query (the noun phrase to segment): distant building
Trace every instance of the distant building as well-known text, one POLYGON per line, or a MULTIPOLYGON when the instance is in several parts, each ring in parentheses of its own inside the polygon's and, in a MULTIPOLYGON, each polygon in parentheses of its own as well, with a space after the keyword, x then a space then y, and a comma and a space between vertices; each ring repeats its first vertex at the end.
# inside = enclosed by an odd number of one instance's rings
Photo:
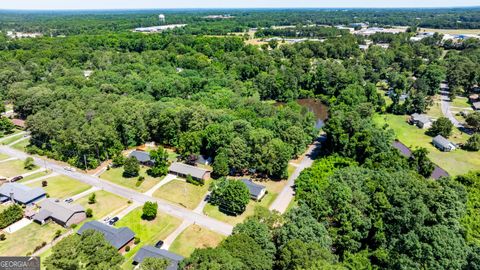
POLYGON ((200 180, 206 180, 210 178, 210 171, 205 169, 189 165, 182 163, 176 162, 171 164, 169 168, 169 172, 176 175, 184 178, 188 176, 189 174, 193 179, 200 180))
POLYGON ((44 189, 39 187, 33 188, 17 183, 4 183, 0 188, 0 202, 6 202, 11 200, 17 203, 25 205, 29 205, 34 203, 46 197, 46 193, 44 189))
POLYGON ((152 246, 148 246, 143 246, 136 254, 133 259, 133 264, 140 264, 147 258, 159 258, 168 260, 170 262, 169 266, 167 266, 166 270, 177 270, 179 262, 185 259, 181 256, 163 249, 156 248, 152 246))
POLYGON ((129 157, 133 157, 138 160, 137 161, 143 165, 148 166, 153 166, 154 162, 151 158, 149 153, 144 151, 133 150, 128 156, 129 157))
POLYGON ((446 152, 452 151, 456 149, 456 145, 451 142, 447 140, 447 139, 440 135, 438 135, 432 139, 432 144, 440 150, 446 152))
POLYGON ((60 225, 64 227, 69 227, 74 224, 78 224, 86 219, 86 215, 85 210, 81 205, 75 204, 71 204, 54 199, 46 199, 39 203, 40 211, 33 216, 33 220, 41 224, 45 224, 50 219, 54 221, 60 225))
POLYGON ((166 18, 164 14, 159 14, 159 16, 158 17, 160 22, 163 23, 165 22, 166 18))
POLYGON ((249 191, 251 199, 256 200, 254 201, 259 201, 265 196, 267 191, 265 186, 261 185, 255 183, 249 179, 241 179, 240 181, 244 183, 247 187, 249 191))
POLYGON ((20 119, 16 118, 12 118, 14 119, 11 119, 11 122, 17 127, 23 129, 26 127, 25 120, 20 119))
POLYGON ((184 27, 187 25, 185 24, 173 24, 171 25, 154 26, 148 27, 144 27, 136 28, 135 27, 134 32, 136 32, 153 33, 160 32, 177 28, 184 27))
POLYGON ((93 230, 102 233, 104 236, 106 241, 108 242, 118 250, 123 250, 127 246, 132 245, 135 235, 133 231, 127 227, 116 228, 105 224, 98 221, 91 221, 86 223, 78 230, 77 234, 82 235, 85 231, 89 230, 93 230))
POLYGON ((430 128, 432 126, 432 122, 430 118, 427 115, 415 113, 411 115, 409 122, 414 125, 422 129, 430 128))

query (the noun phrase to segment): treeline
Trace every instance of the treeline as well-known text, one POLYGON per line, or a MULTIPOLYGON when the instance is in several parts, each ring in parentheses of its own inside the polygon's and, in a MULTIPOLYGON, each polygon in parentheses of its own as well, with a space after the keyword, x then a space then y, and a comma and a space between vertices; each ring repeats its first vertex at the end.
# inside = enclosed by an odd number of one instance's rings
POLYGON ((296 37, 319 38, 323 38, 334 37, 348 34, 349 32, 348 30, 340 29, 333 27, 311 26, 305 27, 300 26, 292 28, 269 28, 259 29, 255 34, 255 36, 260 38, 265 37, 273 36, 278 37, 296 37))

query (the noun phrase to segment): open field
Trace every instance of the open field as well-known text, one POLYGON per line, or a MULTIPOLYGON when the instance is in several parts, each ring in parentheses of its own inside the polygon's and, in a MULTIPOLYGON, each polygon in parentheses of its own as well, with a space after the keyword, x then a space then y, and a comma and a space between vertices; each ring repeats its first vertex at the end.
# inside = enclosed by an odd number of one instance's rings
MULTIPOLYGON (((11 161, 0 163, 0 174, 1 176, 10 177, 17 176, 26 173, 31 171, 29 170, 24 169, 24 161, 22 160, 11 160, 11 161)), ((38 169, 37 165, 32 169, 32 171, 38 169)))
POLYGON ((275 199, 278 195, 278 193, 267 193, 261 202, 256 202, 251 199, 245 210, 241 215, 235 216, 230 216, 220 211, 217 206, 210 204, 206 205, 203 211, 205 215, 230 224, 235 225, 242 222, 249 216, 254 215, 255 207, 259 206, 268 207, 275 199))
POLYGON ((207 180, 203 186, 196 186, 187 182, 179 180, 174 180, 164 185, 154 192, 153 196, 159 198, 167 200, 173 202, 189 209, 194 209, 201 201, 204 197, 212 180, 207 180))
POLYGON ((1 142, 2 144, 7 145, 20 139, 25 135, 23 134, 19 134, 14 136, 13 136, 6 139, 1 142))
POLYGON ((159 240, 163 240, 181 224, 181 220, 177 219, 162 212, 158 212, 156 219, 152 221, 146 221, 141 218, 142 212, 142 208, 140 207, 131 212, 117 223, 115 227, 121 227, 125 226, 131 229, 141 241, 138 245, 132 248, 129 252, 125 254, 126 259, 123 268, 126 269, 132 269, 132 258, 143 245, 154 245, 159 240))
POLYGON ((443 34, 453 34, 451 35, 460 34, 475 34, 479 35, 480 33, 480 29, 443 29, 425 28, 421 28, 420 27, 419 32, 437 32, 443 34))
MULTIPOLYGON (((407 123, 405 115, 376 115, 374 118, 375 122, 381 126, 388 122, 389 127, 395 131, 396 136, 399 140, 410 148, 421 147, 428 149, 430 159, 439 166, 446 170, 449 174, 453 176, 466 173, 471 170, 477 170, 480 166, 480 152, 470 152, 459 149, 452 152, 442 152, 434 147, 431 143, 432 137, 425 134, 426 130, 420 129, 407 123)), ((455 129, 454 134, 448 139, 455 143, 463 143, 470 137, 466 134, 461 132, 457 129, 455 129)))
POLYGON ((93 216, 90 220, 96 220, 101 219, 110 214, 121 211, 128 206, 128 200, 117 195, 101 190, 98 191, 95 191, 96 197, 96 203, 92 204, 88 204, 88 199, 90 195, 88 195, 77 200, 75 203, 82 205, 86 209, 91 208, 93 211, 93 216))
POLYGON ((31 175, 27 176, 22 179, 18 181, 20 183, 25 182, 36 179, 37 178, 43 177, 51 174, 51 171, 40 171, 42 172, 35 173, 31 175))
MULTIPOLYGON (((85 191, 92 187, 88 185, 68 177, 61 175, 63 176, 55 176, 45 180, 48 184, 47 187, 43 187, 49 196, 53 198, 65 199, 67 198, 85 191)), ((27 185, 29 186, 34 187, 41 187, 43 181, 38 181, 27 185)))
POLYGON ((172 244, 169 250, 182 256, 187 257, 197 248, 216 247, 226 236, 221 235, 197 225, 191 225, 184 230, 175 240, 172 244))
POLYGON ((141 185, 137 187, 136 185, 138 177, 130 178, 126 178, 122 175, 124 170, 123 167, 116 168, 112 168, 104 172, 100 177, 101 178, 119 185, 138 191, 143 193, 151 188, 163 178, 154 178, 148 175, 146 172, 148 168, 142 165, 140 171, 140 176, 144 176, 145 178, 141 185))
POLYGON ((33 223, 12 234, 6 234, 6 240, 1 242, 0 247, 0 254, 3 256, 23 256, 30 252, 34 252, 33 251, 35 247, 41 245, 42 242, 51 242, 57 230, 65 231, 65 229, 53 222, 50 222, 42 226, 36 223, 33 223))

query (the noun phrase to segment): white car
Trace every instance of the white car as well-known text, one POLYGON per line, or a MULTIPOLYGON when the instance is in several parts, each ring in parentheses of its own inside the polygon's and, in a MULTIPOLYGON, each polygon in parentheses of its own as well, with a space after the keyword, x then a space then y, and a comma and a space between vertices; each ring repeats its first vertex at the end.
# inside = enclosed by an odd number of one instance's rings
POLYGON ((64 167, 64 170, 72 172, 75 172, 76 170, 74 168, 70 167, 64 167))

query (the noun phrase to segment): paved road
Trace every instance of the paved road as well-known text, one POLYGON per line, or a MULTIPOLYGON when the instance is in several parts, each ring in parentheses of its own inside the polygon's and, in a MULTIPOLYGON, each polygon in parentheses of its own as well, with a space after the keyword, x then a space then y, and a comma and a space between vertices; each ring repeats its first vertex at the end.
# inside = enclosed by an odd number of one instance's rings
POLYGON ((288 179, 287 185, 283 189, 269 208, 271 211, 275 210, 281 213, 283 213, 287 210, 288 206, 293 199, 295 194, 294 189, 294 185, 295 181, 303 170, 308 167, 312 166, 313 162, 318 150, 319 150, 321 145, 320 141, 325 137, 321 136, 317 142, 309 147, 306 153, 300 163, 292 174, 288 179))
MULTIPOLYGON (((73 172, 65 170, 62 165, 37 157, 32 156, 36 164, 40 166, 46 166, 54 172, 62 174, 87 184, 142 204, 148 201, 157 201, 159 210, 181 219, 190 221, 209 229, 222 234, 227 235, 231 234, 233 226, 206 216, 181 207, 160 199, 155 198, 115 184, 81 172, 73 172)), ((29 155, 21 151, 5 146, 0 146, 0 152, 20 159, 25 159, 31 155, 29 155)))
POLYGON ((464 125, 459 122, 454 116, 454 115, 451 111, 451 101, 449 97, 449 95, 448 86, 444 86, 440 92, 441 108, 443 115, 449 119, 455 127, 464 129, 464 125))

